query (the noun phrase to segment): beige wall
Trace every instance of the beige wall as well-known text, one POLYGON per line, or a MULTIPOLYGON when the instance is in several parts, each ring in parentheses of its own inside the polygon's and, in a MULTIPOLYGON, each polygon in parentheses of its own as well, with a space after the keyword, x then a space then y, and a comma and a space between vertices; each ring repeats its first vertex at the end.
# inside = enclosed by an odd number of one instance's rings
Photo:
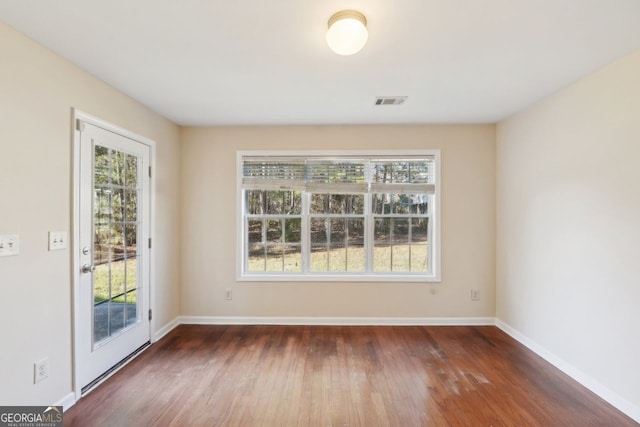
POLYGON ((182 130, 182 267, 181 272, 182 313, 189 316, 365 317, 493 317, 495 313, 494 303, 495 263, 495 127, 491 125, 472 126, 396 126, 188 128, 182 130), (296 283, 236 282, 236 150, 330 150, 423 149, 438 148, 442 150, 442 284, 412 283, 358 283, 314 282, 296 283), (470 288, 481 290, 481 301, 470 302, 470 288), (233 301, 224 301, 225 288, 233 289, 233 301))
POLYGON ((640 308, 640 263, 638 259, 640 237, 640 51, 611 65, 498 125, 497 142, 497 317, 593 380, 621 406, 626 406, 640 420, 640 370, 637 365, 640 354, 640 308))
POLYGON ((179 217, 178 206, 179 162, 178 127, 4 25, 0 24, 0 169, 0 234, 20 234, 20 256, 0 258, 0 403, 4 405, 15 404, 53 404, 72 391, 71 267, 71 250, 47 252, 47 232, 53 230, 71 231, 71 151, 72 147, 71 116, 73 107, 157 141, 157 197, 155 204, 157 234, 163 238, 156 239, 156 320, 160 327, 174 319, 179 313, 177 241, 179 217), (49 378, 33 385, 33 361, 49 357, 49 378))

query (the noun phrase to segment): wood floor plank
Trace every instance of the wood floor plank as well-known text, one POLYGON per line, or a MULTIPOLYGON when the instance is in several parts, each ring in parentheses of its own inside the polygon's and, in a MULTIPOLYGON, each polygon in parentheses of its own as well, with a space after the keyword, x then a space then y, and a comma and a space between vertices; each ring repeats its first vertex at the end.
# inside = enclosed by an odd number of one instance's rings
POLYGON ((242 427, 315 426, 633 426, 637 424, 495 327, 264 326, 221 326, 180 325, 63 414, 65 426, 238 426, 242 427))

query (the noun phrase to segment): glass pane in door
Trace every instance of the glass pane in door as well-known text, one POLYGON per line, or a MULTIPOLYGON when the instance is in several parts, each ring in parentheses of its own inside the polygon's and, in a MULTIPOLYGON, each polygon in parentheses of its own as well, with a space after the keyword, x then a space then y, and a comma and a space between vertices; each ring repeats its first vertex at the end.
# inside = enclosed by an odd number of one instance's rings
POLYGON ((94 344, 104 340, 137 323, 139 318, 137 294, 139 278, 138 271, 139 260, 137 247, 140 215, 138 201, 141 189, 139 177, 140 160, 135 156, 112 149, 96 145, 94 151, 93 262, 95 269, 93 277, 93 334, 94 344))

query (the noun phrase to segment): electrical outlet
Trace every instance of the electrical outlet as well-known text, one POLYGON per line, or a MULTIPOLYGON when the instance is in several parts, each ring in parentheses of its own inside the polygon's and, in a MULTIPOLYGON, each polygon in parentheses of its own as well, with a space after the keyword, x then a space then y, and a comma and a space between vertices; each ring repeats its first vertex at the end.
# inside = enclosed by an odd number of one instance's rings
POLYGON ((478 290, 474 290, 472 289, 470 294, 472 302, 473 301, 479 301, 480 299, 480 295, 478 290))
POLYGON ((225 289, 225 300, 232 300, 232 290, 230 289, 225 289))
POLYGON ((37 383, 48 377, 49 363, 48 357, 34 363, 34 383, 37 383))
POLYGON ((67 231, 49 231, 49 251, 59 250, 67 248, 67 231))
POLYGON ((5 256, 13 256, 19 254, 19 235, 0 235, 0 257, 5 256))

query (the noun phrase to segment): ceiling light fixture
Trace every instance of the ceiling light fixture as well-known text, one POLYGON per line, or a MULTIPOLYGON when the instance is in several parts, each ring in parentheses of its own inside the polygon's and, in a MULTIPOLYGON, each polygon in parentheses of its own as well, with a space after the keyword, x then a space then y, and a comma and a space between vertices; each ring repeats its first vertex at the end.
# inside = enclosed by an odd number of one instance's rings
POLYGON ((328 31, 326 37, 327 43, 332 50, 337 54, 342 55, 353 55, 362 49, 366 43, 368 38, 367 23, 365 16, 361 13, 353 10, 343 10, 332 15, 328 22, 328 31))

